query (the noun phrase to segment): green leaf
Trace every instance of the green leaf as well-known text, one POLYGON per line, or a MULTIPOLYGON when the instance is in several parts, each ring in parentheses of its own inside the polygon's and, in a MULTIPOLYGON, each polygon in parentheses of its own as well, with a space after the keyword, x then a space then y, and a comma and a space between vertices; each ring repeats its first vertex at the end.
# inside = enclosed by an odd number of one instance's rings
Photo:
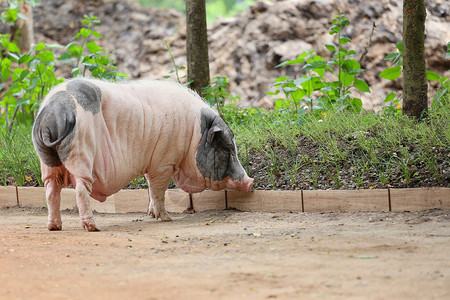
POLYGON ((15 22, 17 20, 18 14, 18 10, 16 9, 9 9, 3 14, 5 14, 6 20, 10 24, 15 22))
MULTIPOLYGON (((333 55, 333 60, 339 60, 345 57, 346 55, 347 54, 342 51, 340 51, 334 56, 333 55)), ((340 49, 342 50, 342 48, 340 49)))
POLYGON ((401 55, 403 54, 403 46, 402 41, 401 41, 397 43, 396 46, 401 55))
POLYGON ((332 65, 337 65, 338 63, 339 62, 335 60, 331 60, 327 62, 328 67, 329 66, 332 65))
POLYGON ((427 79, 430 81, 435 81, 440 79, 440 76, 436 73, 432 71, 427 70, 426 73, 427 79))
POLYGON ((302 99, 305 95, 306 93, 303 89, 297 88, 297 90, 291 93, 291 97, 295 99, 296 100, 302 99))
POLYGON ((291 78, 287 76, 281 76, 275 79, 275 83, 271 86, 279 86, 279 85, 284 83, 291 78))
POLYGON ((325 44, 325 46, 329 51, 333 52, 337 49, 336 48, 334 45, 330 44, 325 44))
POLYGON ((35 51, 39 51, 43 50, 46 46, 45 43, 41 42, 42 43, 38 43, 35 47, 35 51))
POLYGON ((66 50, 70 50, 71 48, 76 46, 78 44, 75 42, 76 41, 72 42, 66 45, 65 48, 66 50))
POLYGON ((395 99, 396 95, 394 92, 391 92, 391 93, 387 95, 384 101, 385 102, 389 102, 395 99))
POLYGON ((41 61, 42 62, 48 64, 48 63, 52 63, 54 60, 54 55, 52 51, 47 50, 39 53, 36 57, 40 59, 41 61))
POLYGON ((91 41, 86 44, 87 49, 92 53, 95 53, 101 50, 101 47, 97 45, 94 41, 91 41))
POLYGON ((275 68, 279 68, 280 67, 289 65, 293 64, 302 63, 302 61, 292 60, 288 61, 286 61, 279 64, 275 66, 275 68))
POLYGON ((352 71, 356 70, 360 70, 361 68, 361 67, 358 61, 353 59, 346 59, 342 64, 342 68, 346 73, 350 73, 352 71))
POLYGON ((296 64, 300 64, 304 62, 304 57, 300 57, 300 56, 295 59, 293 60, 286 61, 277 65, 277 66, 274 67, 276 68, 280 68, 278 67, 289 65, 296 64))
POLYGON ((321 68, 325 68, 327 66, 326 62, 322 61, 315 61, 305 65, 303 68, 305 70, 311 70, 321 68))
POLYGON ((329 30, 330 30, 330 35, 335 34, 333 33, 337 33, 341 31, 341 27, 338 25, 333 25, 335 26, 331 26, 329 30))
POLYGON ((384 59, 384 60, 388 60, 396 57, 399 56, 399 53, 391 53, 387 55, 384 59))
POLYGON ((33 60, 29 61, 28 66, 31 68, 35 68, 40 62, 40 60, 35 58, 36 59, 31 59, 33 60))
POLYGON ((332 91, 333 90, 333 86, 329 85, 327 86, 326 86, 320 89, 321 91, 327 93, 332 91))
POLYGON ((301 85, 306 82, 312 79, 315 76, 306 76, 296 79, 293 81, 295 85, 301 85))
POLYGON ((339 39, 339 43, 340 45, 344 45, 349 42, 351 42, 351 39, 347 37, 344 37, 339 39))
POLYGON ((353 101, 351 102, 351 106, 354 112, 359 113, 361 112, 362 107, 363 103, 362 105, 362 100, 358 98, 353 98, 353 101))
POLYGON ((21 73, 19 78, 18 81, 20 82, 31 72, 28 70, 23 70, 21 73))
MULTIPOLYGON (((275 92, 266 91, 265 93, 268 95, 278 95, 280 92, 280 90, 276 90, 275 92)), ((164 78, 170 78, 170 76, 164 76, 164 78)))
POLYGON ((77 75, 78 75, 78 74, 80 70, 80 68, 76 67, 77 68, 72 68, 71 72, 73 73, 71 74, 77 75))
POLYGON ((398 64, 396 65, 402 66, 403 64, 402 57, 399 53, 394 59, 392 63, 392 65, 398 64))
POLYGON ((11 61, 9 59, 5 58, 6 59, 3 59, 1 66, 1 73, 3 81, 7 81, 11 72, 11 61))
POLYGON ((19 56, 13 53, 9 52, 8 55, 14 59, 14 61, 18 62, 20 58, 19 56))
POLYGON ((339 50, 339 52, 344 54, 347 55, 348 55, 348 50, 344 48, 340 47, 339 50))
POLYGON ((325 72, 325 68, 326 68, 330 69, 323 58, 321 56, 317 55, 313 57, 312 57, 307 60, 307 63, 313 66, 313 71, 317 73, 320 77, 323 77, 325 72))
POLYGON ((66 51, 62 53, 60 57, 58 57, 58 61, 59 60, 63 63, 68 63, 73 61, 74 59, 71 54, 72 53, 70 53, 66 51))
POLYGON ((92 30, 91 31, 92 35, 97 38, 101 38, 99 39, 103 38, 101 34, 96 31, 92 30))
POLYGON ((287 94, 295 91, 299 88, 295 87, 286 86, 282 88, 283 92, 285 92, 287 94))
POLYGON ((362 92, 365 92, 370 93, 370 89, 368 85, 365 81, 357 79, 355 79, 354 84, 355 88, 356 88, 362 92))
POLYGON ((80 31, 80 33, 83 38, 87 38, 91 33, 91 30, 90 30, 86 28, 81 28, 80 31))
POLYGON ((379 76, 380 78, 384 78, 390 80, 394 80, 398 78, 401 74, 401 67, 399 66, 395 66, 397 67, 388 68, 382 71, 379 76))
POLYGON ((20 58, 19 57, 18 63, 21 64, 25 62, 27 62, 30 57, 30 54, 28 53, 23 54, 20 58))
POLYGON ((355 77, 355 75, 349 74, 344 72, 340 72, 340 79, 342 84, 344 84, 344 86, 348 87, 352 85, 354 81, 355 77))
POLYGON ((351 71, 350 70, 349 74, 358 74, 363 72, 365 70, 363 69, 356 69, 351 71))
POLYGON ((64 46, 57 44, 46 44, 47 48, 52 49, 57 49, 64 48, 64 46))
POLYGON ((21 52, 18 46, 17 45, 17 44, 11 42, 7 42, 5 46, 6 46, 7 50, 11 52, 19 53, 21 52))
POLYGON ((306 57, 309 55, 313 54, 315 51, 316 50, 306 51, 306 50, 302 52, 296 59, 283 62, 284 63, 281 63, 274 68, 276 68, 287 65, 295 64, 299 64, 304 63, 306 57))
POLYGON ((446 59, 450 59, 450 42, 448 42, 447 46, 446 59))

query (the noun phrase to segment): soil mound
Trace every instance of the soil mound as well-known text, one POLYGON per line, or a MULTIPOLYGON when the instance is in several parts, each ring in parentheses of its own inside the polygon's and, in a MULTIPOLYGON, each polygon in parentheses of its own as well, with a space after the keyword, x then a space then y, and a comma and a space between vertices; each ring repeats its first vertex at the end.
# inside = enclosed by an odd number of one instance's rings
MULTIPOLYGON (((281 0, 271 2, 258 1, 242 13, 230 19, 222 19, 209 26, 209 48, 211 68, 211 76, 226 76, 231 83, 231 92, 241 96, 243 106, 270 105, 274 101, 264 93, 269 90, 275 78, 284 75, 296 77, 301 75, 301 68, 294 66, 275 69, 276 65, 283 61, 294 58, 304 50, 316 49, 319 55, 326 57, 331 54, 324 48, 324 43, 331 43, 333 38, 328 33, 332 18, 343 12, 351 22, 343 34, 352 39, 352 47, 357 53, 356 59, 361 59, 361 54, 368 45, 373 25, 376 24, 369 48, 361 63, 366 72, 362 73, 362 78, 368 82, 372 91, 372 95, 362 95, 364 105, 369 108, 379 104, 387 93, 401 89, 401 81, 380 80, 378 75, 388 64, 384 59, 385 55, 395 50, 395 44, 402 39, 402 5, 400 1, 384 0, 307 0, 281 0)), ((186 65, 184 16, 177 11, 142 7, 132 0, 88 0, 78 1, 56 0, 40 0, 41 4, 34 9, 34 23, 37 41, 44 40, 67 45, 79 27, 84 14, 95 15, 103 22, 96 28, 104 37, 100 44, 112 52, 120 71, 130 74, 132 78, 161 78, 173 69, 169 54, 163 43, 164 39, 172 43, 172 52, 178 65, 186 65)), ((440 74, 450 69, 450 60, 445 59, 446 46, 450 39, 450 4, 445 0, 427 1, 426 42, 427 67, 440 74)))

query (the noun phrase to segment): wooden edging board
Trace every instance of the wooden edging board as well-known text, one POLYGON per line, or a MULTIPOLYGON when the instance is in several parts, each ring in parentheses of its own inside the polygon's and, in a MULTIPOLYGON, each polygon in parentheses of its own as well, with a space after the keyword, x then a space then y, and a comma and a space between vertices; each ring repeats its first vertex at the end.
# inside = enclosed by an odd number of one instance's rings
MULTIPOLYGON (((402 189, 345 190, 307 190, 285 191, 276 190, 270 191, 256 190, 249 193, 225 191, 216 192, 207 190, 201 193, 190 195, 180 190, 166 190, 166 211, 180 213, 191 207, 191 201, 195 211, 203 211, 213 209, 235 209, 243 211, 278 212, 340 212, 363 211, 414 211, 437 208, 444 209, 450 209, 450 188, 406 188, 402 189)), ((123 190, 111 196, 103 203, 91 199, 91 207, 98 212, 111 213, 146 212, 148 205, 149 199, 147 190, 123 190)), ((45 193, 45 188, 41 187, 34 188, 30 187, 8 187, 0 187, 0 208, 16 206, 27 207, 41 207, 46 206, 45 193)), ((75 189, 63 189, 61 195, 61 209, 76 208, 75 189)))

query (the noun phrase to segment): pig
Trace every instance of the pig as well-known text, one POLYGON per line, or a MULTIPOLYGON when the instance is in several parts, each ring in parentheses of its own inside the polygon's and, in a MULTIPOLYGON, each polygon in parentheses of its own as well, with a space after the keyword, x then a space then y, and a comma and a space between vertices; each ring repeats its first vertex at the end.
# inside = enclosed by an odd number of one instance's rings
POLYGON ((76 201, 82 226, 89 231, 99 231, 90 207, 90 197, 102 202, 139 176, 144 175, 149 184, 149 215, 166 222, 172 220, 164 207, 164 195, 172 177, 179 188, 189 193, 197 193, 209 188, 213 190, 228 189, 249 192, 253 182, 240 163, 233 133, 221 117, 197 93, 177 83, 147 80, 119 83, 83 78, 69 80, 52 89, 41 104, 32 130, 32 140, 41 163, 42 179, 46 188, 46 199, 48 207, 48 221, 47 226, 49 230, 62 230, 60 210, 60 195, 62 187, 72 184, 76 192, 76 201))

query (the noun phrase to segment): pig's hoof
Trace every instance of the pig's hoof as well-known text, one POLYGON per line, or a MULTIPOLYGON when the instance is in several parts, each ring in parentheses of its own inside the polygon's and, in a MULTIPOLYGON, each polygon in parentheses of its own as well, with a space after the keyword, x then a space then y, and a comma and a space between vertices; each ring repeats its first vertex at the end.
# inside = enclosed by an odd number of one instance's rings
POLYGON ((100 230, 97 226, 95 222, 95 221, 91 220, 93 221, 87 222, 82 222, 82 224, 83 228, 90 232, 100 231, 100 230))
POLYGON ((157 219, 157 220, 160 219, 163 221, 172 221, 171 217, 168 214, 165 210, 162 212, 161 213, 158 211, 156 211, 156 213, 154 209, 150 209, 148 213, 148 215, 149 215, 157 219))
POLYGON ((95 225, 89 224, 91 225, 83 225, 83 226, 87 231, 92 232, 100 231, 100 229, 94 224, 95 225))
POLYGON ((148 213, 148 215, 154 218, 155 218, 155 213, 151 210, 149 210, 148 213))
POLYGON ((48 224, 47 227, 49 231, 61 231, 62 229, 62 224, 48 224))
POLYGON ((172 219, 168 214, 166 211, 164 211, 160 214, 159 218, 160 217, 162 221, 172 221, 172 219))
POLYGON ((192 214, 196 213, 196 212, 193 207, 191 207, 187 208, 184 212, 183 210, 183 214, 192 214))

